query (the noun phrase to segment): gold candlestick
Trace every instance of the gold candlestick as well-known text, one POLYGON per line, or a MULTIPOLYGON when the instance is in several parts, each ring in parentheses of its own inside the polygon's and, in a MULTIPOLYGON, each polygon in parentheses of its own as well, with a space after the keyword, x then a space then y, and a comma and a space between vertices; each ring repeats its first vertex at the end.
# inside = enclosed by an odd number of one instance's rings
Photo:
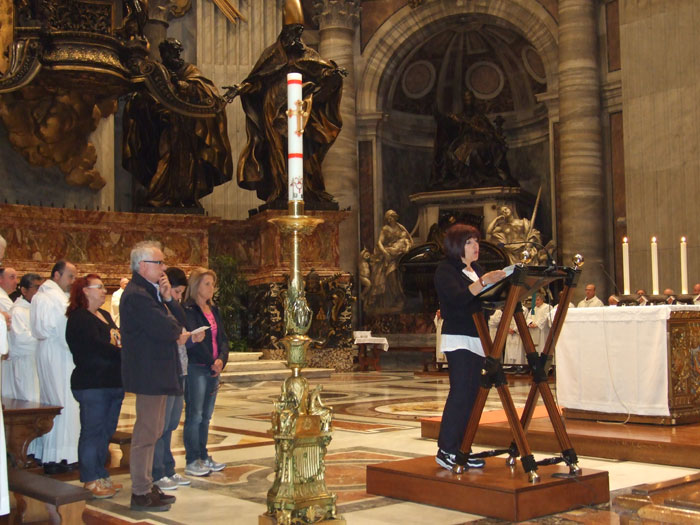
POLYGON ((301 269, 299 248, 301 237, 309 234, 324 220, 304 215, 304 201, 289 201, 288 215, 270 219, 291 242, 292 252, 291 274, 284 298, 284 315, 286 335, 280 340, 287 352, 287 365, 292 371, 292 375, 285 380, 272 414, 272 427, 275 443, 275 479, 267 495, 267 513, 259 517, 259 525, 286 525, 330 523, 344 525, 346 521, 336 516, 336 495, 328 491, 325 482, 325 457, 327 446, 332 438, 332 408, 324 406, 320 397, 321 385, 310 391, 307 379, 301 375, 301 371, 306 365, 306 352, 311 340, 306 334, 311 324, 311 311, 306 300, 301 269))

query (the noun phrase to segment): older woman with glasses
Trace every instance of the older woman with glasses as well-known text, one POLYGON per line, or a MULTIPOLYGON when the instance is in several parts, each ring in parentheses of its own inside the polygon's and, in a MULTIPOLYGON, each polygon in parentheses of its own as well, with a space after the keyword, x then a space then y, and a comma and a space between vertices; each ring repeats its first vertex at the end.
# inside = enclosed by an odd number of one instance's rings
POLYGON ((106 292, 104 285, 98 275, 91 274, 75 280, 72 286, 67 313, 66 339, 75 364, 71 377, 71 390, 80 407, 80 433, 78 445, 78 455, 80 466, 80 479, 95 498, 110 498, 122 487, 112 481, 105 467, 108 456, 109 440, 116 429, 124 394, 121 377, 120 339, 118 330, 109 313, 100 308, 105 302, 106 292))
POLYGON ((219 471, 225 469, 225 464, 215 462, 208 452, 207 447, 209 423, 213 413, 219 382, 219 376, 226 364, 228 357, 228 342, 218 308, 212 303, 216 284, 216 274, 211 270, 203 268, 196 268, 191 273, 185 299, 188 330, 192 331, 202 327, 206 328, 203 342, 188 345, 188 372, 185 384, 185 407, 184 441, 186 452, 186 475, 203 476, 213 471, 219 471))

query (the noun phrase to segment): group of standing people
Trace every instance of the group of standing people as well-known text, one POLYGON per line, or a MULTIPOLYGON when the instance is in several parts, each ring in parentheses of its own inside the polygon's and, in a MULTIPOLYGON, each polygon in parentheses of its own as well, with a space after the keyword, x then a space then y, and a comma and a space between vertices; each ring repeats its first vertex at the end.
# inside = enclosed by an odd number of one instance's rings
MULTIPOLYGON (((206 268, 194 268, 188 280, 181 268, 167 268, 160 243, 144 240, 131 250, 132 279, 120 287, 118 306, 120 327, 105 308, 106 287, 97 273, 76 278, 76 267, 68 261, 59 261, 43 285, 39 276, 31 273, 20 280, 20 296, 2 324, 19 332, 9 339, 9 359, 3 364, 3 394, 63 407, 50 432, 34 441, 29 451, 50 470, 61 471, 79 465, 80 479, 96 498, 113 497, 123 486, 113 481, 105 467, 109 453, 109 442, 116 429, 125 392, 134 392, 136 413, 131 446, 130 470, 132 486, 131 506, 132 510, 167 511, 176 498, 163 492, 190 484, 190 480, 176 472, 170 444, 172 432, 177 428, 185 404, 184 438, 186 453, 185 475, 203 476, 226 467, 209 456, 207 445, 209 425, 213 412, 221 373, 227 362, 229 346, 219 312, 213 301, 217 274, 206 268), (24 336, 33 346, 33 352, 19 344, 24 336), (26 371, 18 365, 24 358, 26 371), (32 379, 17 379, 24 374, 32 379)), ((0 268, 0 286, 4 291, 2 273, 12 273, 0 268)), ((0 292, 0 309, 4 298, 0 292)))

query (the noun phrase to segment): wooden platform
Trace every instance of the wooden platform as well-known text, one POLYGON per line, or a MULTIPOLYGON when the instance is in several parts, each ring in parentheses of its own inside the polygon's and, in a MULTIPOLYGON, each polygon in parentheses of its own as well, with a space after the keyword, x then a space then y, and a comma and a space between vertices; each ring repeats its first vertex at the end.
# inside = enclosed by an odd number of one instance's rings
MULTIPOLYGON (((695 468, 700 468, 700 424, 673 426, 665 426, 629 423, 625 424, 566 419, 567 432, 578 455, 695 468)), ((558 454, 559 448, 550 422, 547 418, 537 417, 532 422, 527 433, 527 439, 533 451, 558 454)), ((492 422, 484 424, 483 418, 474 441, 475 445, 497 448, 507 447, 512 439, 507 422, 492 422)), ((425 438, 437 439, 440 425, 440 418, 426 418, 421 420, 421 436, 425 438)))
POLYGON ((527 475, 519 464, 515 469, 508 468, 502 458, 487 458, 485 469, 471 469, 460 475, 456 475, 437 465, 433 456, 376 464, 367 466, 367 492, 373 494, 421 503, 515 522, 555 513, 582 506, 603 503, 609 500, 608 472, 584 469, 582 474, 574 479, 553 477, 554 474, 567 475, 569 468, 557 465, 539 467, 540 482, 533 484, 528 482, 527 475))

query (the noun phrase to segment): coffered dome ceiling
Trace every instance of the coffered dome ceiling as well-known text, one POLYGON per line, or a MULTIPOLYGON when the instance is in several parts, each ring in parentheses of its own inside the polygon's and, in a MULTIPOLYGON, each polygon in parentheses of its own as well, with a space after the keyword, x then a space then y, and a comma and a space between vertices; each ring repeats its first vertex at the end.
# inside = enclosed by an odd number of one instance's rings
POLYGON ((487 113, 501 113, 532 114, 536 105, 535 95, 546 91, 546 76, 543 63, 536 50, 516 31, 470 17, 462 17, 443 25, 410 52, 395 77, 389 93, 389 107, 400 112, 424 115, 433 115, 436 101, 439 112, 460 111, 462 94, 466 88, 471 89, 487 113))

